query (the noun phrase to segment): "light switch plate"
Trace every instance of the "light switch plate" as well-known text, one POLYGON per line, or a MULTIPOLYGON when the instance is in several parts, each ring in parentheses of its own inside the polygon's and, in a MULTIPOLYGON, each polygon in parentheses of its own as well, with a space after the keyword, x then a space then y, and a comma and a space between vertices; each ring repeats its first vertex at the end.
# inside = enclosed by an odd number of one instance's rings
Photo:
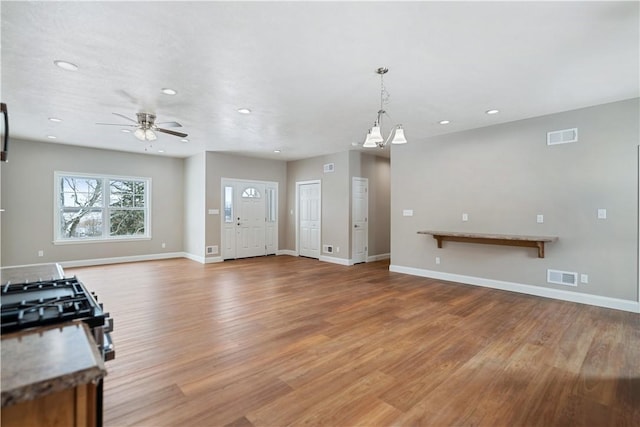
POLYGON ((597 212, 597 218, 600 219, 606 219, 607 217, 607 210, 605 209, 600 208, 597 212))
POLYGON ((403 210, 403 216, 413 216, 413 210, 411 209, 407 209, 403 210))
POLYGON ((219 213, 219 209, 209 209, 208 212, 209 215, 218 215, 219 213))

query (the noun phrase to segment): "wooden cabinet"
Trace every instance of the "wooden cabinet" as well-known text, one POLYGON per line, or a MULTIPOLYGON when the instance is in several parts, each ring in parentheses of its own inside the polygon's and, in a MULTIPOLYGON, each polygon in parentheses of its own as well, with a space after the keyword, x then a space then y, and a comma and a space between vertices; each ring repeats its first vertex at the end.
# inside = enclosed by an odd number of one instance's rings
POLYGON ((83 384, 75 387, 52 393, 35 399, 22 402, 6 407, 2 409, 1 423, 3 427, 25 427, 29 426, 68 427, 91 427, 96 426, 96 384, 83 384))
POLYGON ((61 325, 43 328, 37 328, 3 336, 1 350, 1 370, 2 400, 1 423, 2 427, 34 427, 38 426, 59 427, 79 426, 84 427, 97 426, 99 417, 98 412, 101 408, 101 381, 106 373, 104 363, 86 324, 79 322, 71 322, 61 325))

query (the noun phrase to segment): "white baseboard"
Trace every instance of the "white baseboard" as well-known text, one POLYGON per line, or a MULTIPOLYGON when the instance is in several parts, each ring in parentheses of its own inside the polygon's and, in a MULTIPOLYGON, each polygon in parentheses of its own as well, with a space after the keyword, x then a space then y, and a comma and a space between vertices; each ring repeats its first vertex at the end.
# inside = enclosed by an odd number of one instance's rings
POLYGON ((276 253, 277 256, 284 255, 294 256, 298 256, 298 253, 294 250, 288 250, 284 249, 286 250, 277 250, 276 253))
POLYGON ((92 259, 69 261, 65 261, 57 262, 64 268, 80 267, 121 263, 158 260, 185 257, 186 254, 182 252, 175 252, 171 253, 152 254, 133 256, 116 257, 92 259))
POLYGON ((449 273, 395 265, 390 265, 389 271, 423 277, 474 285, 543 297, 608 308, 637 313, 640 313, 640 302, 636 301, 618 299, 614 298, 542 287, 483 278, 449 273))
POLYGON ((218 257, 207 257, 204 259, 204 263, 206 264, 213 263, 223 262, 223 258, 220 256, 216 256, 218 257))
POLYGON ((390 259, 390 253, 384 253, 386 254, 381 254, 368 256, 366 262, 373 262, 383 260, 390 259))
POLYGON ((326 256, 320 256, 319 261, 332 263, 342 265, 349 266, 353 265, 353 264, 352 260, 326 256))

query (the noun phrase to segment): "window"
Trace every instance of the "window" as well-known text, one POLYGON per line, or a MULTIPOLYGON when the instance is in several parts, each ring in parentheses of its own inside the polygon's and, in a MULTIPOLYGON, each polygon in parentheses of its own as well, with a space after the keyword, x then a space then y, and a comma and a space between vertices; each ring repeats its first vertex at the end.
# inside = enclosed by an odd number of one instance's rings
POLYGON ((243 191, 242 196, 244 198, 260 198, 261 196, 259 192, 256 188, 252 187, 248 187, 243 191))
POLYGON ((267 188, 265 192, 267 199, 267 209, 266 222, 273 223, 277 221, 276 206, 276 193, 275 188, 267 188))
POLYGON ((224 186, 224 213, 225 223, 229 223, 233 222, 233 186, 224 186))
POLYGON ((55 176, 56 196, 55 217, 56 223, 55 242, 62 242, 146 238, 150 237, 149 221, 150 191, 150 178, 138 178, 86 175, 56 172, 55 176))

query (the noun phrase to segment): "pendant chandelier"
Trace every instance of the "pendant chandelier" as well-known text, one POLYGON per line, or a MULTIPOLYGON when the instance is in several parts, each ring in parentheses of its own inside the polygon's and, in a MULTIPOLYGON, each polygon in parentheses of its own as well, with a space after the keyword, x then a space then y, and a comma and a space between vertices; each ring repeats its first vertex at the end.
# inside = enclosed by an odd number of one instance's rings
POLYGON ((386 139, 382 135, 382 120, 384 115, 390 120, 392 119, 384 109, 384 104, 388 103, 389 98, 389 94, 386 90, 383 79, 384 75, 389 71, 388 68, 381 67, 376 70, 376 73, 380 75, 381 83, 380 108, 377 114, 377 118, 373 126, 367 133, 363 146, 365 148, 384 148, 390 140, 392 144, 403 144, 407 143, 402 125, 394 125, 386 139))

